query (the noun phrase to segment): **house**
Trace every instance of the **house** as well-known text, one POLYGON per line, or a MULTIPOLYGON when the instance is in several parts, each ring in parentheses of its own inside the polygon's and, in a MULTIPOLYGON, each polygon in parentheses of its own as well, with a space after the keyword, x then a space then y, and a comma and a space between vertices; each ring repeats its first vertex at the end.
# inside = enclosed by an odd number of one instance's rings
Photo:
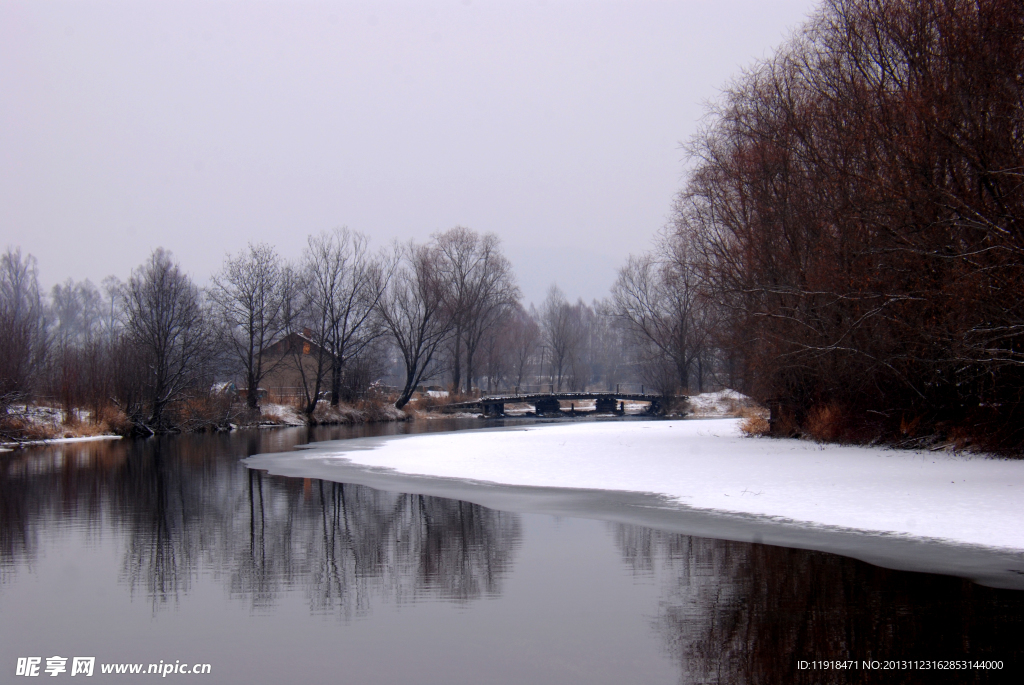
POLYGON ((304 398, 306 386, 313 393, 319 364, 321 369, 321 391, 326 390, 330 382, 330 370, 334 359, 333 355, 314 340, 308 328, 301 333, 295 332, 289 334, 264 350, 264 368, 268 370, 261 384, 261 389, 267 389, 273 401, 285 401, 304 398))

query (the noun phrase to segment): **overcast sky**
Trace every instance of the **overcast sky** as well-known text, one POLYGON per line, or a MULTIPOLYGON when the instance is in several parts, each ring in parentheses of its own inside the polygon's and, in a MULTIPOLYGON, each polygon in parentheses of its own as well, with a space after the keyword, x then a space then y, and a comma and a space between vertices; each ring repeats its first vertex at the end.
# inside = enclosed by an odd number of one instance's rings
POLYGON ((470 1, 418 2, 15 2, 0 0, 0 247, 17 246, 37 257, 44 286, 70 278, 98 281, 110 273, 123 279, 157 246, 167 247, 200 283, 249 241, 273 243, 286 258, 298 258, 308 234, 343 225, 368 235, 377 247, 396 239, 426 241, 432 233, 459 225, 498 234, 515 268, 527 303, 539 304, 554 281, 573 299, 605 297, 625 256, 645 250, 668 217, 672 198, 683 182, 683 143, 696 131, 706 103, 744 66, 771 53, 814 8, 809 0, 740 0, 653 2, 470 1))

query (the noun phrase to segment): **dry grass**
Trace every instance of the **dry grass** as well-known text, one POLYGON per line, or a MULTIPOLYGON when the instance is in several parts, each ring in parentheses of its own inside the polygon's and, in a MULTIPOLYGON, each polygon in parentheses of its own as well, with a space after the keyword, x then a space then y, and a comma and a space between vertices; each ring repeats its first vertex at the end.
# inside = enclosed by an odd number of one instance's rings
POLYGON ((109 435, 113 432, 106 423, 83 422, 79 422, 72 426, 64 426, 64 437, 92 437, 104 435, 109 435))
POLYGON ((119 435, 126 436, 132 432, 134 425, 127 415, 118 407, 111 405, 107 405, 100 410, 96 418, 96 425, 105 429, 107 433, 111 433, 119 435))
POLYGON ((200 393, 171 404, 166 411, 166 420, 177 430, 195 432, 210 429, 227 429, 231 424, 244 423, 250 420, 258 420, 258 415, 254 415, 246 405, 231 401, 233 400, 225 395, 200 393))
POLYGON ((0 432, 21 441, 47 440, 67 438, 93 437, 111 434, 125 436, 131 434, 134 425, 124 412, 112 404, 108 404, 95 411, 76 411, 67 416, 62 412, 54 412, 46 408, 29 407, 24 414, 4 417, 0 422, 0 432))
POLYGON ((417 410, 428 411, 436 411, 452 404, 470 401, 475 401, 478 397, 470 395, 451 393, 445 396, 435 396, 424 393, 418 393, 413 394, 417 401, 415 402, 417 410))
POLYGON ((347 424, 388 421, 400 421, 408 418, 405 413, 397 409, 387 400, 370 399, 359 401, 355 405, 342 403, 334 407, 325 402, 318 403, 312 417, 313 424, 347 424))
POLYGON ((310 419, 315 424, 346 424, 359 423, 364 420, 363 413, 356 408, 346 404, 340 404, 336 406, 332 406, 326 401, 319 401, 310 419))
MULTIPOLYGON (((82 412, 82 419, 76 413, 71 420, 62 422, 63 412, 44 407, 40 408, 31 405, 18 413, 0 416, 0 442, 14 443, 107 435, 130 436, 137 428, 126 414, 114 405, 107 405, 94 412, 82 412)), ((296 418, 305 419, 297 409, 291 418, 284 415, 289 409, 283 405, 279 411, 270 411, 261 416, 245 406, 225 402, 219 398, 198 397, 189 399, 174 408, 172 418, 184 431, 199 431, 211 428, 223 428, 229 425, 296 425, 296 418)), ((326 402, 319 403, 312 418, 312 424, 346 424, 408 420, 410 416, 394 407, 390 399, 382 396, 332 407, 326 402)))
POLYGON ((768 435, 787 438, 809 438, 821 443, 848 444, 886 444, 901 448, 927 450, 945 450, 955 452, 982 452, 1020 458, 1024 455, 1017 445, 1021 443, 1020 435, 1024 435, 1024 428, 1018 428, 1018 432, 1007 436, 998 432, 999 426, 1006 426, 1006 421, 999 417, 977 413, 954 421, 937 421, 933 418, 916 414, 889 417, 877 411, 857 412, 850 406, 835 402, 822 402, 811 407, 799 422, 797 413, 791 404, 776 407, 774 420, 769 423, 767 412, 756 407, 741 409, 739 414, 743 419, 739 428, 747 435, 768 435))
POLYGON ((767 412, 763 408, 751 407, 738 408, 737 415, 743 419, 740 424, 740 430, 745 434, 749 436, 765 436, 769 434, 770 430, 770 425, 767 416, 767 412))
POLYGON ((392 400, 386 398, 381 400, 376 399, 366 400, 357 403, 357 407, 363 414, 365 421, 373 422, 386 421, 403 421, 409 418, 402 410, 395 408, 392 400))
POLYGON ((0 419, 0 442, 9 440, 20 441, 29 441, 53 439, 62 437, 60 425, 30 421, 18 416, 8 416, 0 419))
POLYGON ((833 404, 815 405, 808 413, 804 427, 807 434, 819 442, 838 442, 844 435, 847 422, 847 414, 837 405, 833 404))

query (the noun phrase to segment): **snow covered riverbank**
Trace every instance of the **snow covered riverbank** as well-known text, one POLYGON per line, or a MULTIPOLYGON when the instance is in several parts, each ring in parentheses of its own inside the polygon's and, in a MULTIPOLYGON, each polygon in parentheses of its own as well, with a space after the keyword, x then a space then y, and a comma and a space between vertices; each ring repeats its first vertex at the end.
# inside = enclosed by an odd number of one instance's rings
POLYGON ((1024 590, 1024 517, 1020 509, 1024 480, 1024 462, 936 452, 911 452, 878 448, 826 446, 807 441, 741 437, 737 418, 669 421, 592 421, 314 443, 296 452, 256 455, 244 460, 248 466, 275 474, 366 485, 379 489, 460 499, 502 510, 601 519, 690 535, 818 550, 852 557, 889 568, 958 576, 996 587, 1024 590))
POLYGON ((76 437, 54 438, 50 439, 32 440, 20 442, 4 442, 0 443, 0 451, 11 451, 12 448, 17 448, 31 446, 41 446, 66 443, 72 443, 98 441, 113 440, 120 440, 123 436, 108 434, 99 435, 76 437))
POLYGON ((691 421, 594 422, 422 435, 408 438, 337 442, 304 456, 314 460, 343 459, 364 467, 391 469, 401 473, 514 485, 659 493, 691 508, 747 514, 792 522, 1024 550, 1024 516, 1020 509, 1024 492, 1024 461, 859 447, 827 446, 805 441, 741 437, 736 419, 691 421))

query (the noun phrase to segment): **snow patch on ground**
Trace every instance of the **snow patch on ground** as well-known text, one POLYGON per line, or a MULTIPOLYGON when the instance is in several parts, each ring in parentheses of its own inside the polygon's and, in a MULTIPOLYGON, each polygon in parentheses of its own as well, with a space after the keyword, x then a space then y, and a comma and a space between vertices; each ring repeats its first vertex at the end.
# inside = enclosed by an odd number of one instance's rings
POLYGON ((748 438, 740 435, 737 419, 666 421, 594 422, 434 434, 382 441, 370 450, 358 440, 339 445, 337 454, 311 453, 310 459, 344 459, 365 467, 392 469, 403 474, 454 478, 511 485, 594 489, 657 493, 693 508, 758 516, 779 521, 1019 550, 1024 550, 1024 527, 1021 523, 1020 504, 1024 486, 1024 461, 880 448, 824 445, 793 439, 748 438))
POLYGON ((62 408, 43 405, 10 405, 5 415, 0 416, 6 422, 12 422, 15 429, 9 432, 25 439, 0 444, 7 446, 16 446, 37 445, 94 440, 118 439, 120 436, 104 431, 110 429, 106 426, 96 426, 91 424, 93 412, 75 408, 69 416, 62 408))
POLYGON ((296 408, 290 405, 269 403, 261 403, 260 409, 263 419, 277 424, 292 426, 302 426, 306 425, 305 421, 296 408))
MULTIPOLYGON (((84 442, 107 440, 120 440, 122 436, 110 434, 103 435, 76 437, 58 438, 39 440, 33 440, 14 443, 10 442, 0 443, 0 446, 7 448, 15 446, 27 446, 50 445, 54 444, 84 442)), ((0 451, 13 451, 9 449, 0 449, 0 451)))
POLYGON ((726 389, 721 391, 705 393, 691 396, 688 401, 691 415, 701 417, 735 417, 739 410, 754 404, 751 398, 734 390, 726 389))
MULTIPOLYGON (((325 401, 320 401, 313 415, 315 423, 326 424, 350 424, 380 421, 401 421, 407 418, 406 414, 389 403, 377 404, 364 404, 360 407, 342 403, 332 407, 325 401)), ((284 404, 264 403, 261 408, 262 425, 307 426, 304 415, 296 407, 284 404)))
MULTIPOLYGON (((8 410, 8 414, 32 425, 57 430, 66 422, 65 412, 61 408, 42 405, 11 405, 8 410)), ((77 411, 74 418, 79 421, 87 420, 92 413, 85 411, 77 411)))
POLYGON ((477 412, 460 412, 442 413, 434 411, 421 411, 416 414, 416 420, 440 420, 476 418, 482 418, 481 414, 477 412))

